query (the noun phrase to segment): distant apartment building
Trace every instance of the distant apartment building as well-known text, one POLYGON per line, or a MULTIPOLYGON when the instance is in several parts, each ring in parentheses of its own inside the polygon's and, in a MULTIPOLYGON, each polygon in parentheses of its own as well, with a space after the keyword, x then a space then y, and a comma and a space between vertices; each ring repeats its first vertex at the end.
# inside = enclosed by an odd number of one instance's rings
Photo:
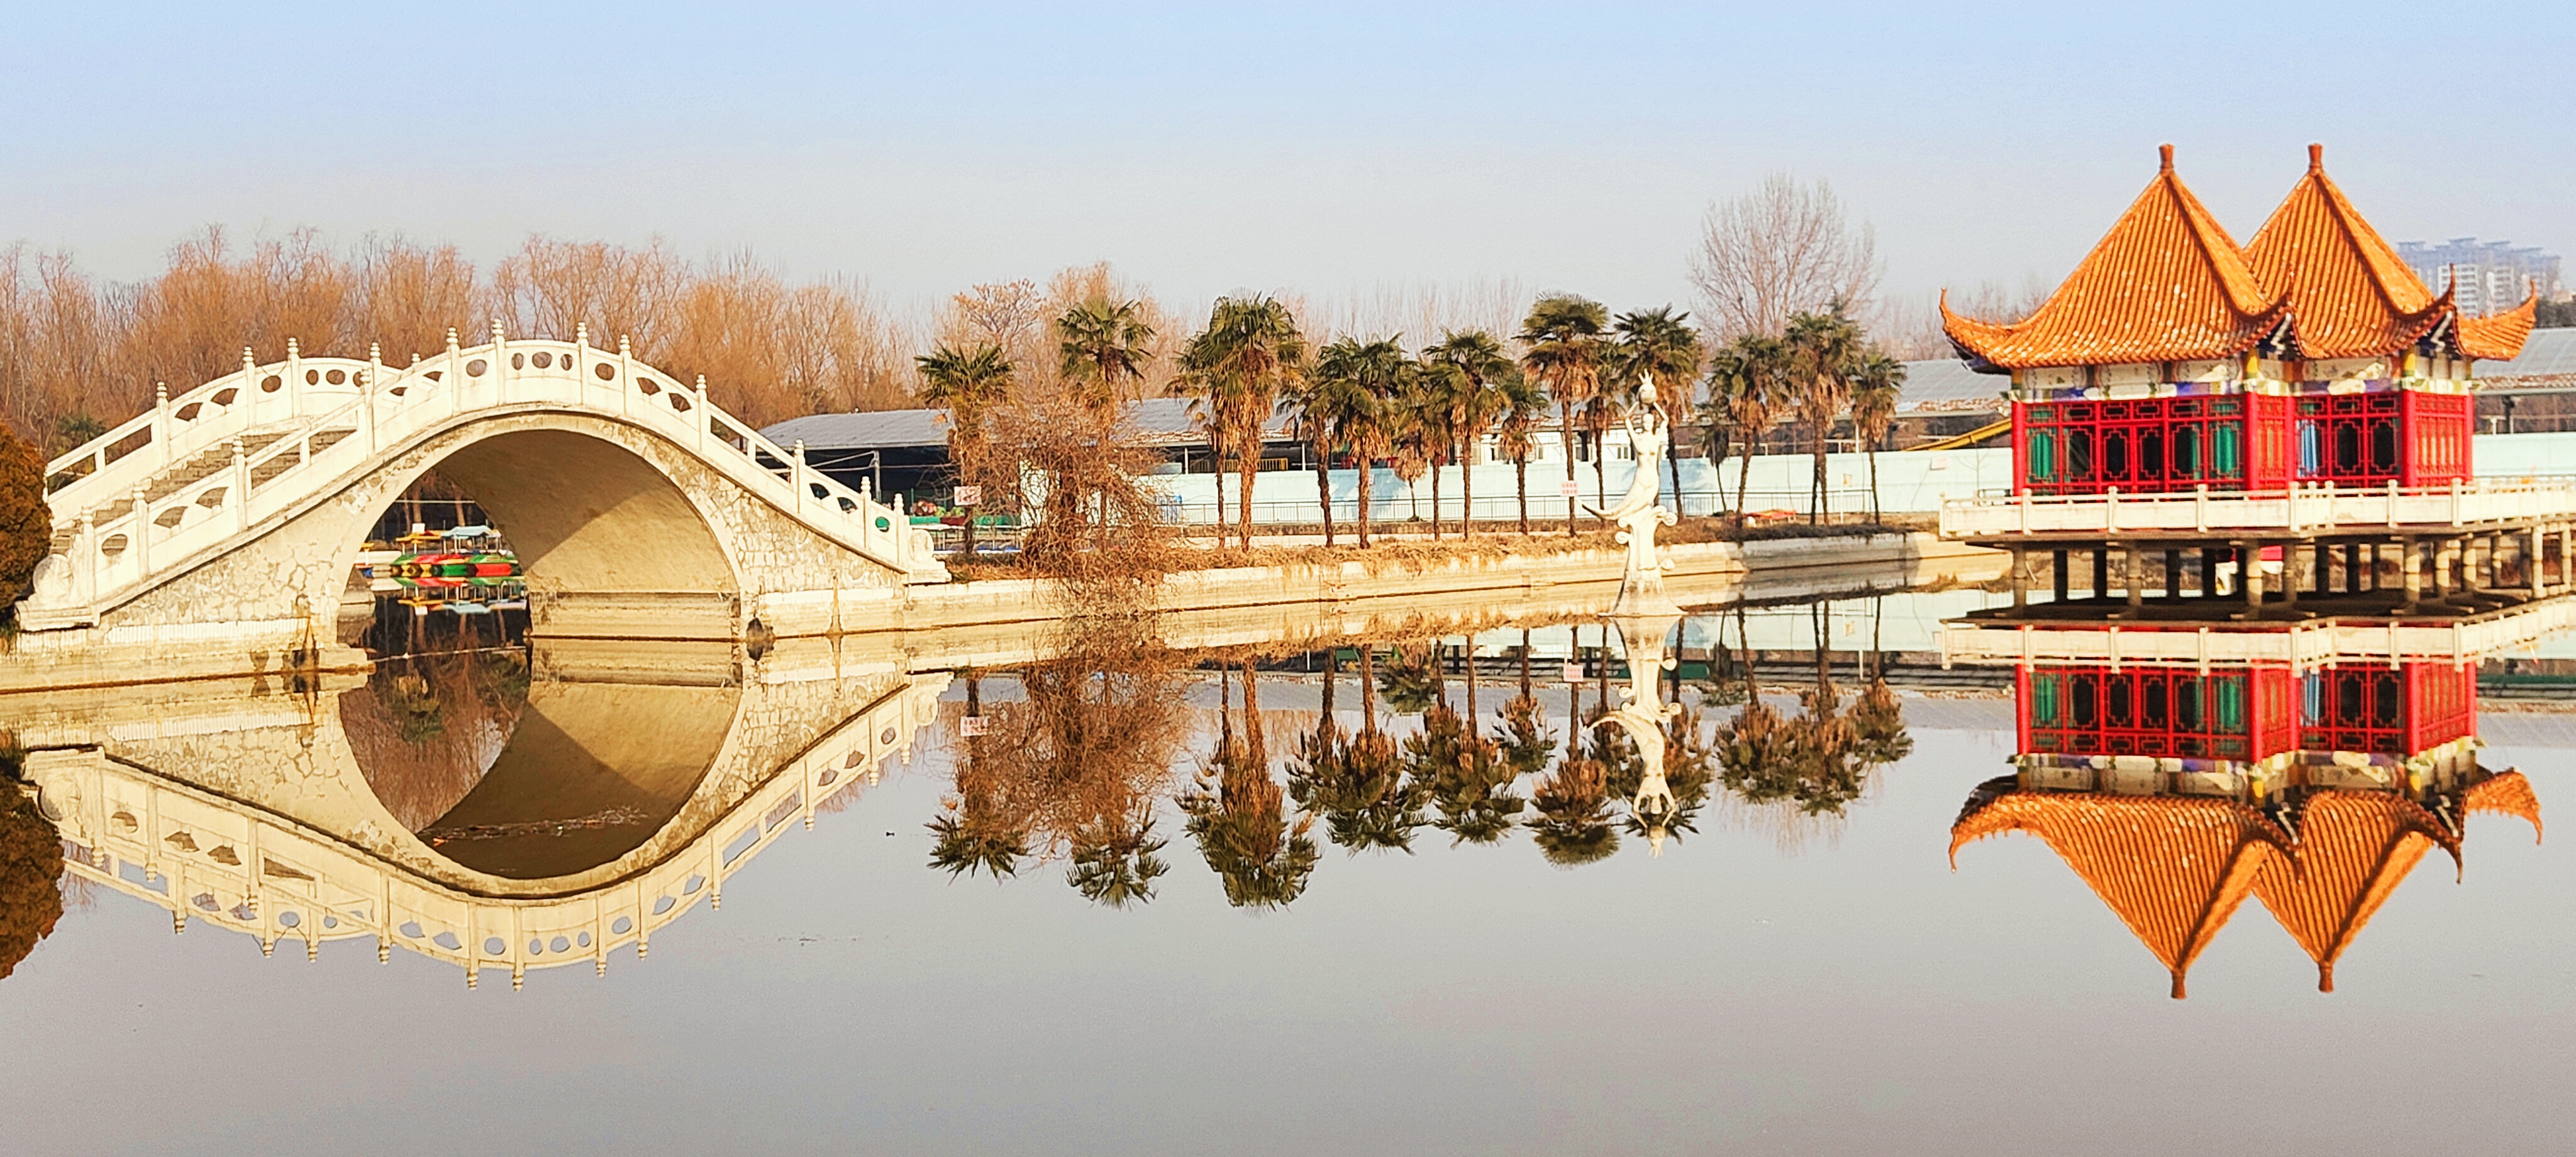
POLYGON ((2426 284, 2437 291, 2456 277, 2455 301, 2462 312, 2474 317, 2500 312, 2520 304, 2536 285, 2543 300, 2555 300, 2563 296, 2559 257, 2536 247, 2519 247, 2505 241, 2482 242, 2474 238, 2455 238, 2442 243, 2400 242, 2397 247, 2402 258, 2426 284))

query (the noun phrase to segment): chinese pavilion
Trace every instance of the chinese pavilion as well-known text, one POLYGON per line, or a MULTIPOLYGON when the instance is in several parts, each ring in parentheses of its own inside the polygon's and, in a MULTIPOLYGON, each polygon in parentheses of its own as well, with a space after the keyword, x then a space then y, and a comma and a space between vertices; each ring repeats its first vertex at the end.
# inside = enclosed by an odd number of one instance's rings
POLYGON ((2449 290, 2432 294, 2325 175, 2320 146, 2311 146, 2309 169, 2248 245, 2240 246, 2179 179, 2167 145, 2157 177, 2051 297, 2025 320, 1998 324, 1943 311, 1946 333, 1976 369, 2010 374, 2016 487, 2038 494, 2277 489, 2295 482, 2421 486, 2469 476, 2470 382, 2474 361, 2515 357, 2532 326, 2536 296, 2508 314, 2462 317, 2449 290))
POLYGON ((2295 615, 2300 591, 2358 596, 2417 614, 2429 574, 2440 614, 2465 591, 2480 612, 2508 572, 2530 598, 2576 587, 2576 484, 2554 481, 2497 485, 2474 477, 2471 446, 2475 363, 2516 356, 2533 325, 2536 295, 2504 314, 2472 317, 2424 285, 2324 172, 2321 147, 2311 145, 2307 170, 2248 244, 2240 245, 2180 180, 2167 145, 2157 175, 2052 295, 2027 317, 2006 323, 1942 311, 1946 334, 1973 368, 2011 377, 2013 492, 1945 502, 1940 525, 1944 537, 2012 549, 2018 606, 2032 549, 2052 555, 2056 600, 2069 601, 2072 557, 2089 552, 2095 599, 2121 587, 2133 619, 2160 576, 2162 598, 2242 593, 2246 619, 2264 616, 2268 575, 2278 602, 2295 615))

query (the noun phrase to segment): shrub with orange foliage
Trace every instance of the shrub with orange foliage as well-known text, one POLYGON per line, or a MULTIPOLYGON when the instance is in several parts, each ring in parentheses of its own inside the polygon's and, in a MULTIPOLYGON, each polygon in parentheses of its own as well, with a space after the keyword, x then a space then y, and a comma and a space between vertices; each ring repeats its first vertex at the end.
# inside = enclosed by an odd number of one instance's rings
POLYGON ((34 449, 5 427, 0 427, 0 608, 14 604, 26 590, 34 568, 50 549, 51 515, 42 490, 44 462, 34 449))

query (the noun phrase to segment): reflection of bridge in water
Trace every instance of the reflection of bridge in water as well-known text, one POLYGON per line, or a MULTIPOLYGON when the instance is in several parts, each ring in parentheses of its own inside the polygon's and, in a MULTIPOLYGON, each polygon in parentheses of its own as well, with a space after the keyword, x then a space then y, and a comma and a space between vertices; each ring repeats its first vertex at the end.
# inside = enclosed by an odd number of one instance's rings
POLYGON ((338 715, 345 685, 301 693, 249 682, 171 686, 21 715, 18 730, 45 815, 59 826, 72 872, 173 911, 175 929, 194 920, 256 936, 263 951, 300 939, 311 956, 324 941, 374 936, 382 959, 396 946, 463 965, 470 985, 485 967, 511 971, 588 961, 604 972, 609 951, 631 943, 642 955, 653 932, 703 900, 719 905, 724 879, 788 828, 911 748, 948 676, 899 674, 743 684, 738 689, 560 680, 537 684, 510 747, 440 825, 485 834, 432 845, 392 818, 367 784, 338 715))

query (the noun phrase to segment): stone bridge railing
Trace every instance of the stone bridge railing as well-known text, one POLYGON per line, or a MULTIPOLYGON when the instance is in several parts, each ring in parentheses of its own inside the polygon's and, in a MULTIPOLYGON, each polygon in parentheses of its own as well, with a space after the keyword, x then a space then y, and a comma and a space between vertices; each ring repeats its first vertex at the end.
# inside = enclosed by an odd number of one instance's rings
POLYGON ((38 573, 38 600, 22 620, 31 628, 77 625, 187 566, 237 545, 238 539, 373 470, 409 442, 484 414, 568 410, 609 417, 650 431, 687 450, 731 481, 846 549, 920 582, 945 578, 929 542, 900 512, 805 465, 801 451, 780 447, 709 403, 704 394, 619 351, 594 350, 583 333, 572 342, 504 339, 497 331, 489 345, 459 348, 396 371, 372 360, 290 358, 267 366, 252 365, 172 399, 48 465, 60 555, 38 573), (153 484, 192 463, 176 486, 153 484))

